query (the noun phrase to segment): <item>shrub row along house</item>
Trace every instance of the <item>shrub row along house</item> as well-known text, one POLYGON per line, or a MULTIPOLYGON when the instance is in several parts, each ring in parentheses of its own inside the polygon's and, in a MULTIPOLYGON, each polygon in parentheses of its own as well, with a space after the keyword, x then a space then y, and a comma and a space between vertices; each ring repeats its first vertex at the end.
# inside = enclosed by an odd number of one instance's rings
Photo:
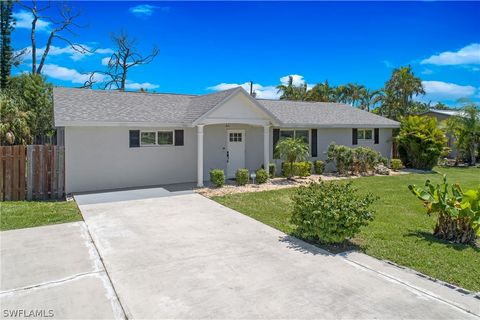
POLYGON ((242 87, 205 95, 158 94, 63 88, 54 88, 54 110, 55 124, 65 145, 66 193, 190 182, 195 182, 202 187, 211 169, 218 168, 225 170, 226 176, 232 178, 238 168, 246 168, 253 171, 274 161, 273 152, 275 144, 283 137, 302 137, 310 146, 310 160, 325 159, 328 146, 331 142, 348 146, 367 146, 376 150, 386 157, 391 157, 392 129, 399 127, 399 123, 343 104, 254 99, 242 87))

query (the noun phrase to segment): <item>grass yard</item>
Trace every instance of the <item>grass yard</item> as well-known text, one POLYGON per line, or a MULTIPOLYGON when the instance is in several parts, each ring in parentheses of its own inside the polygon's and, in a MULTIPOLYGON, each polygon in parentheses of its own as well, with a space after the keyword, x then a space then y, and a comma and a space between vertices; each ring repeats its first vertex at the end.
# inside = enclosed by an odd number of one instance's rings
MULTIPOLYGON (((368 226, 363 228, 358 237, 352 240, 366 253, 381 259, 386 259, 411 268, 438 279, 461 286, 469 290, 480 291, 480 279, 479 275, 480 257, 480 248, 464 245, 460 245, 444 242, 431 236, 436 218, 427 216, 421 202, 411 194, 407 187, 410 184, 423 185, 427 178, 433 181, 440 181, 443 173, 447 174, 449 183, 459 182, 464 189, 476 187, 480 184, 480 169, 470 168, 437 168, 438 174, 413 174, 396 176, 376 177, 366 177, 353 180, 354 185, 363 192, 370 192, 380 197, 374 205, 376 213, 374 219, 368 226)), ((293 226, 289 223, 292 205, 290 197, 296 188, 289 188, 280 190, 229 195, 212 198, 216 201, 286 233, 293 232, 293 226)))
POLYGON ((61 223, 79 221, 83 219, 76 204, 75 201, 45 201, 41 202, 37 201, 14 201, 10 202, 0 202, 0 230, 6 230, 33 227, 61 223))

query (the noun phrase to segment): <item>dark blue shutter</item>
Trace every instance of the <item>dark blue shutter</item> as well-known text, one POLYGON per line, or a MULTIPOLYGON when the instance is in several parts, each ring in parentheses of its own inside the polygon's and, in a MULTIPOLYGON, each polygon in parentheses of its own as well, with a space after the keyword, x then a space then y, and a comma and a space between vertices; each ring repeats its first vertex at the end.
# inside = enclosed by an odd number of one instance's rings
POLYGON ((184 130, 175 130, 174 133, 174 145, 177 146, 183 146, 184 144, 184 130))
POLYGON ((130 130, 129 133, 129 146, 130 148, 135 147, 139 147, 140 145, 140 130, 130 130))
POLYGON ((317 157, 318 152, 317 151, 317 129, 312 129, 311 132, 311 156, 313 157, 317 157))
POLYGON ((357 128, 353 128, 352 131, 352 145, 357 145, 358 143, 358 130, 357 128))
POLYGON ((374 144, 379 144, 379 128, 374 128, 374 144))
POLYGON ((280 129, 273 129, 273 147, 272 151, 275 159, 276 151, 275 153, 276 144, 278 143, 280 136, 280 129))

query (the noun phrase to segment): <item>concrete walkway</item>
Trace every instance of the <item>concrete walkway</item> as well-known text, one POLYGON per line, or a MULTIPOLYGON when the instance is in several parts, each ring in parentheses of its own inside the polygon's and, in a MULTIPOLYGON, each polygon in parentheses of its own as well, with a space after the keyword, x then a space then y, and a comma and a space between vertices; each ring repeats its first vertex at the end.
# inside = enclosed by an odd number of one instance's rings
POLYGON ((42 318, 63 319, 125 319, 124 314, 86 227, 84 222, 77 222, 41 227, 0 232, 1 279, 0 292, 1 318, 21 319, 25 318, 34 319, 42 318))
POLYGON ((479 319, 474 314, 465 312, 461 308, 348 260, 344 257, 331 255, 197 194, 169 194, 159 189, 157 198, 152 196, 153 189, 144 192, 136 191, 132 200, 120 202, 116 194, 85 195, 76 197, 85 220, 128 318, 238 319, 279 318, 336 319, 340 318, 369 319, 375 318, 388 319, 479 319))

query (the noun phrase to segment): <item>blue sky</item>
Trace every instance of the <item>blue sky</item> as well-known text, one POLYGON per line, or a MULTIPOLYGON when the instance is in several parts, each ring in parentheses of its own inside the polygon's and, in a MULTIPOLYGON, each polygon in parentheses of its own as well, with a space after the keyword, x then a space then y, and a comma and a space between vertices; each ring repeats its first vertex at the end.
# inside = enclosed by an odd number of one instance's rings
MULTIPOLYGON (((480 34, 478 24, 479 3, 473 2, 203 2, 87 2, 68 2, 82 14, 78 21, 84 28, 75 30, 78 35, 69 39, 98 50, 93 54, 81 55, 73 53, 64 42, 55 39, 44 72, 50 81, 61 86, 80 86, 86 78, 85 72, 105 68, 101 62, 110 56, 113 48, 109 34, 123 30, 138 40, 138 49, 147 54, 155 44, 161 52, 151 64, 130 69, 128 88, 134 90, 141 87, 160 92, 193 93, 207 93, 254 81, 258 97, 278 98, 275 87, 289 75, 294 75, 296 83, 306 82, 310 85, 326 80, 335 85, 351 82, 361 83, 371 88, 380 88, 389 77, 393 67, 410 64, 423 81, 428 94, 421 99, 428 101, 442 101, 453 105, 458 98, 464 97, 480 102, 480 34)), ((13 35, 13 44, 16 50, 29 46, 30 19, 28 14, 19 6, 14 9, 18 24, 13 35)), ((51 25, 44 18, 39 25, 37 46, 43 48, 51 25)), ((15 73, 29 69, 30 59, 26 57, 23 64, 15 73)))

